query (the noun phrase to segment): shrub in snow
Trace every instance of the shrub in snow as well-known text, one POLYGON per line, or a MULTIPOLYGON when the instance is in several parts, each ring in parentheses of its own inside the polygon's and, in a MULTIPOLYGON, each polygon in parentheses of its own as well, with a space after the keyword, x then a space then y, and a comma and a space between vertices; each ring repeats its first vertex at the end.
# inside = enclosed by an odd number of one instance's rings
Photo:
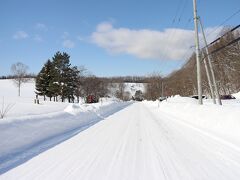
POLYGON ((14 105, 15 104, 9 104, 5 105, 4 98, 3 96, 2 101, 0 112, 0 118, 3 119, 12 108, 14 105))

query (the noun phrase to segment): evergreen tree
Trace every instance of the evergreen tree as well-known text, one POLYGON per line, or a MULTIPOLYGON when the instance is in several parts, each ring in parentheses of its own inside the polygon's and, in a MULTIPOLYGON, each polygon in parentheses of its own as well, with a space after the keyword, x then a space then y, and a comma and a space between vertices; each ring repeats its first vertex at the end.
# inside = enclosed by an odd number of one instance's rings
POLYGON ((50 97, 51 99, 52 95, 51 92, 49 90, 49 84, 51 80, 51 73, 52 67, 52 63, 49 59, 44 65, 40 72, 39 73, 36 78, 36 86, 35 84, 36 93, 37 95, 44 96, 44 100, 46 100, 46 96, 50 97))
POLYGON ((54 77, 52 82, 51 83, 51 89, 57 94, 55 95, 60 95, 63 103, 64 99, 68 97, 69 85, 70 75, 71 70, 70 65, 71 67, 70 61, 70 57, 67 53, 63 52, 63 53, 58 52, 54 55, 53 60, 53 65, 54 67, 52 72, 53 76, 54 77))
MULTIPOLYGON (((78 94, 77 93, 79 80, 79 71, 77 67, 75 66, 71 68, 70 68, 68 72, 68 76, 66 77, 69 77, 67 81, 67 90, 68 88, 67 94, 69 102, 71 101, 74 102, 74 95, 78 94)), ((79 97, 78 100, 79 102, 79 97)))
POLYGON ((58 52, 53 56, 52 61, 48 60, 44 65, 44 66, 39 73, 36 78, 36 94, 43 96, 45 101, 45 96, 51 97, 50 98, 50 102, 52 97, 54 98, 54 101, 58 101, 58 96, 60 96, 62 101, 62 102, 67 98, 69 102, 74 102, 74 97, 77 96, 79 102, 79 94, 80 74, 80 70, 76 66, 72 67, 71 68, 70 60, 70 56, 66 53, 62 53, 58 52))

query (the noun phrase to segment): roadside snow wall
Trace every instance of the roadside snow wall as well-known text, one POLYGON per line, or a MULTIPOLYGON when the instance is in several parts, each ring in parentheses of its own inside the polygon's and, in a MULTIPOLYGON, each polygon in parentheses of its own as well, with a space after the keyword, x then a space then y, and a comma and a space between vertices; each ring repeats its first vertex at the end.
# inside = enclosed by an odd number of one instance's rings
POLYGON ((160 103, 156 102, 153 103, 155 107, 159 106, 159 112, 165 112, 174 117, 176 117, 172 119, 180 120, 199 128, 216 133, 225 137, 230 137, 230 138, 240 142, 240 100, 227 100, 223 101, 223 105, 221 106, 212 104, 212 100, 204 100, 204 105, 198 105, 198 101, 192 98, 186 97, 174 96, 176 97, 168 98, 167 100, 160 103))
POLYGON ((112 114, 128 106, 132 102, 125 102, 110 101, 100 103, 87 105, 85 104, 80 105, 78 104, 71 104, 63 111, 65 112, 52 113, 41 115, 27 116, 15 118, 8 118, 0 120, 0 174, 25 161, 36 155, 65 140, 73 136, 83 130, 91 126, 107 117, 112 114))

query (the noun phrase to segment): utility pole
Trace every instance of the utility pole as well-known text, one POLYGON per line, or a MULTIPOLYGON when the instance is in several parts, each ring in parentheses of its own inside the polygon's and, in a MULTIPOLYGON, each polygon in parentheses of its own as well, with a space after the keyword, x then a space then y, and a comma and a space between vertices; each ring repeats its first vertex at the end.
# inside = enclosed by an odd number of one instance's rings
POLYGON ((198 101, 199 105, 202 105, 203 104, 202 97, 202 92, 201 77, 201 73, 200 60, 200 56, 199 43, 198 26, 198 21, 199 17, 197 15, 197 9, 196 0, 193 0, 194 19, 195 31, 195 40, 196 56, 197 72, 197 77, 198 93, 198 101))
POLYGON ((214 95, 213 87, 209 72, 208 66, 206 60, 205 56, 204 58, 204 53, 202 53, 203 55, 202 54, 203 59, 206 72, 207 76, 208 82, 210 89, 211 96, 213 100, 213 103, 216 104, 215 93, 214 95))
POLYGON ((163 80, 161 82, 161 88, 162 88, 161 92, 161 96, 164 97, 164 93, 163 80))
MULTIPOLYGON (((219 105, 223 105, 222 104, 219 93, 218 88, 216 81, 215 76, 213 69, 211 57, 209 53, 208 46, 204 30, 201 20, 200 18, 199 20, 200 24, 204 40, 205 46, 205 50, 207 55, 208 61, 208 62, 210 69, 213 81, 213 83, 216 95, 218 102, 219 105)), ((216 101, 214 96, 214 99, 215 103, 213 104, 216 104, 216 101)))

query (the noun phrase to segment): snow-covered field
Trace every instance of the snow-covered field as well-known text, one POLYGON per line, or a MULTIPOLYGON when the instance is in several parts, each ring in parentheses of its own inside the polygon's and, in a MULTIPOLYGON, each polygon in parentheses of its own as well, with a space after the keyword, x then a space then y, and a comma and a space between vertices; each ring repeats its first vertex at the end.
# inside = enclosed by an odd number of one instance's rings
MULTIPOLYGON (((0 174, 24 162, 51 147, 69 138, 101 120, 127 106, 130 102, 120 102, 114 99, 102 99, 100 103, 88 105, 89 104, 71 104, 59 102, 54 102, 44 101, 40 97, 40 104, 34 104, 34 82, 25 83, 21 90, 21 97, 17 97, 17 90, 13 85, 12 80, 0 80, 0 84, 1 92, 0 96, 4 97, 4 103, 5 107, 9 104, 13 104, 12 108, 0 122, 0 174)), ((0 107, 4 104, 0 103, 0 107)))
POLYGON ((22 96, 18 97, 18 90, 16 86, 14 85, 12 80, 0 80, 0 109, 2 106, 4 100, 4 105, 5 107, 9 105, 13 107, 10 110, 6 115, 6 117, 14 117, 26 115, 32 115, 43 114, 62 111, 63 109, 67 107, 68 103, 59 103, 47 101, 45 103, 41 97, 40 98, 40 104, 34 104, 35 95, 34 90, 35 92, 35 87, 33 79, 29 82, 23 84, 21 88, 21 95, 22 96))
MULTIPOLYGON (((199 106, 195 99, 185 97, 175 96, 160 103, 147 101, 134 103, 130 102, 126 103, 120 102, 113 99, 90 105, 82 104, 76 104, 41 102, 41 105, 36 105, 40 112, 30 113, 21 111, 22 105, 14 106, 15 110, 7 118, 0 120, 0 179, 6 180, 10 179, 25 180, 79 179, 90 180, 146 180, 150 179, 177 180, 238 180, 240 176, 240 99, 223 101, 223 106, 213 105, 211 100, 204 100, 204 105, 199 106), (49 105, 53 109, 48 109, 49 105)), ((16 104, 24 102, 28 105, 26 111, 34 105, 32 101, 34 95, 30 89, 22 98, 12 97, 16 104)), ((12 87, 5 80, 5 100, 17 89, 12 87)), ((33 85, 29 85, 25 87, 26 91, 33 85)))

